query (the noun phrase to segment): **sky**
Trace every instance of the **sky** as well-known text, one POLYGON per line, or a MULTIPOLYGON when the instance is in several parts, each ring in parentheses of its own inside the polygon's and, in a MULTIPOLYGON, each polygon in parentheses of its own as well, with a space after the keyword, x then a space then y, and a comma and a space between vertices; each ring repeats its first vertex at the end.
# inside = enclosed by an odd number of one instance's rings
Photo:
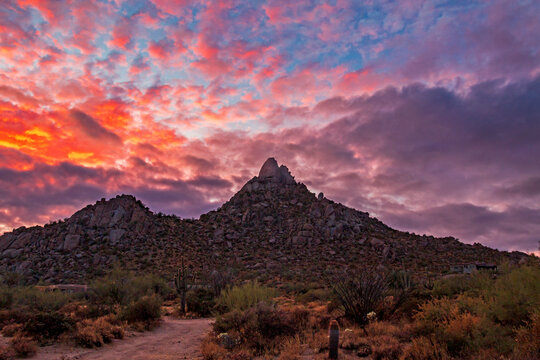
POLYGON ((405 0, 395 1, 217 0, 82 0, 0 0, 0 232, 65 218, 86 205, 119 194, 133 194, 154 211, 196 218, 227 200, 255 175, 266 158, 273 156, 314 192, 323 191, 326 197, 371 214, 394 228, 417 233, 456 237, 467 243, 479 242, 502 250, 539 251, 540 233, 540 1, 405 0))

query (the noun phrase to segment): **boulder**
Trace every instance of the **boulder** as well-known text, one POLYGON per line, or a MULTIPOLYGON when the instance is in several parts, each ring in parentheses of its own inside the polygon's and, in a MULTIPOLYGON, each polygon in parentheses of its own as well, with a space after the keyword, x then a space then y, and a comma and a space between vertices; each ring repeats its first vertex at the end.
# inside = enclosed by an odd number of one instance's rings
POLYGON ((70 235, 66 235, 63 245, 63 249, 66 250, 70 251, 76 248, 80 245, 80 235, 72 234, 70 235))
POLYGON ((111 227, 117 224, 123 217, 126 213, 125 209, 123 207, 119 207, 119 208, 113 211, 113 215, 110 222, 109 221, 109 226, 111 226, 111 227))
POLYGON ((16 239, 9 247, 15 249, 22 248, 29 244, 32 236, 32 233, 21 233, 16 239))
POLYGON ((285 184, 294 184, 296 183, 293 176, 290 173, 287 167, 283 165, 279 166, 275 158, 272 157, 267 159, 261 168, 259 174, 258 178, 262 180, 263 179, 268 179, 274 182, 285 184))
POLYGON ((7 249, 2 253, 2 257, 13 258, 18 257, 23 251, 23 249, 7 249))
POLYGON ((118 243, 121 239, 125 232, 125 230, 121 229, 114 229, 109 232, 109 236, 110 242, 114 244, 118 243))

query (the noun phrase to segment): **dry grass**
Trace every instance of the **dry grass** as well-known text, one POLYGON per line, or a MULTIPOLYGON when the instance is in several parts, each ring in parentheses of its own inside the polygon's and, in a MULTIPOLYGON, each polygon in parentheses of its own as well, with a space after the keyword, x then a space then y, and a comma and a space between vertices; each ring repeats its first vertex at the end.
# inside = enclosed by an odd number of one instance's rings
POLYGON ((371 336, 384 335, 388 335, 394 337, 398 339, 402 342, 406 341, 410 341, 413 336, 414 332, 414 324, 406 322, 398 323, 398 324, 385 321, 376 321, 370 323, 366 328, 367 333, 371 336))
POLYGON ((205 338, 201 345, 201 352, 205 360, 222 360, 226 358, 227 354, 227 350, 215 343, 215 339, 211 338, 205 338))
POLYGON ((319 353, 328 350, 329 340, 327 331, 320 331, 307 338, 307 345, 317 353, 319 353))
POLYGON ((372 360, 391 360, 398 359, 402 352, 403 346, 395 337, 388 335, 380 335, 376 336, 370 336, 368 339, 369 344, 371 345, 372 351, 372 360))
POLYGON ((420 338, 413 339, 412 342, 405 347, 403 353, 400 358, 400 360, 449 360, 450 356, 448 355, 444 346, 438 343, 431 339, 424 337, 418 337, 420 338))
POLYGON ((301 359, 302 348, 301 343, 298 337, 296 337, 284 341, 283 347, 281 351, 280 355, 278 359, 281 360, 297 360, 301 359))

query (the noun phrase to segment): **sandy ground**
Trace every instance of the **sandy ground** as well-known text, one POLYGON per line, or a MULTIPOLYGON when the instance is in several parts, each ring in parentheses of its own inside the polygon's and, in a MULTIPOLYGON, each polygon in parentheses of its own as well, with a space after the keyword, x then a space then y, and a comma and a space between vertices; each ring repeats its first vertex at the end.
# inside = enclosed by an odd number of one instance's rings
POLYGON ((152 331, 140 333, 122 340, 117 340, 98 349, 85 349, 69 347, 64 345, 56 345, 40 348, 37 353, 32 359, 45 360, 73 360, 77 359, 86 360, 155 360, 202 359, 200 344, 205 334, 210 331, 212 319, 202 319, 182 320, 164 317, 160 326, 152 331))

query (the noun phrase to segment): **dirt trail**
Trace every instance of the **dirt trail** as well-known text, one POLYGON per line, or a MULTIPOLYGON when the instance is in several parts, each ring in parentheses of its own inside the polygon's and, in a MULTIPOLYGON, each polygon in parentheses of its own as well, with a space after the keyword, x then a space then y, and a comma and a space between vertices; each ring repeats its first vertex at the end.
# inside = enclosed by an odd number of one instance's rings
POLYGON ((121 340, 117 340, 98 349, 83 349, 57 345, 38 349, 37 355, 32 359, 43 360, 146 360, 201 359, 200 346, 202 339, 209 330, 212 319, 181 320, 165 317, 160 326, 152 331, 143 333, 121 340))

